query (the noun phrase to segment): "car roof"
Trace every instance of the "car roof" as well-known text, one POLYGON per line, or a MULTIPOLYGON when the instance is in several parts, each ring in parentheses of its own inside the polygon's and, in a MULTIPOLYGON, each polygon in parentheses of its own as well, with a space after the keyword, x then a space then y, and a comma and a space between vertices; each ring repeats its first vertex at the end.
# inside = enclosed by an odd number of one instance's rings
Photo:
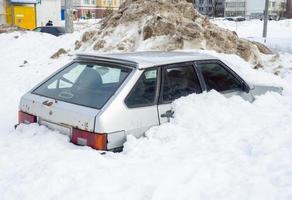
POLYGON ((208 55, 202 53, 192 52, 188 52, 182 51, 184 52, 177 51, 173 52, 153 51, 142 51, 140 52, 125 53, 103 54, 78 54, 76 59, 100 60, 105 61, 112 61, 129 65, 137 67, 135 68, 143 69, 158 66, 176 63, 201 60, 209 60, 218 59, 218 58, 208 55))

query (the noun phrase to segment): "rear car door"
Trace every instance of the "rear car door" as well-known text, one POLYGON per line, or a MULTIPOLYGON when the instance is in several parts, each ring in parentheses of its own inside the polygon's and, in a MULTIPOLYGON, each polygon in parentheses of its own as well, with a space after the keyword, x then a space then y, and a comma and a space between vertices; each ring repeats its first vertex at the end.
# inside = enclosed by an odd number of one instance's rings
POLYGON ((198 76, 197 75, 195 67, 193 62, 188 62, 186 63, 174 64, 161 67, 161 79, 162 77, 160 92, 159 102, 158 107, 158 111, 160 123, 164 123, 169 121, 173 116, 174 112, 172 106, 172 102, 177 99, 183 96, 186 96, 193 93, 201 93, 202 91, 201 84, 198 76))
POLYGON ((229 97, 235 95, 239 95, 244 99, 249 101, 253 101, 253 97, 249 91, 249 87, 247 83, 239 76, 227 66, 223 63, 219 61, 213 60, 209 60, 211 61, 197 61, 196 64, 197 70, 199 73, 199 75, 203 81, 203 89, 207 91, 214 90, 215 90, 223 94, 224 96, 229 97))
POLYGON ((120 120, 124 122, 124 127, 126 127, 126 135, 133 135, 137 137, 141 136, 151 127, 159 124, 159 120, 157 114, 157 108, 159 84, 160 79, 159 78, 159 73, 160 73, 158 68, 151 68, 145 70, 141 75, 136 83, 133 87, 128 95, 124 101, 127 107, 127 111, 123 115, 123 119, 120 120))

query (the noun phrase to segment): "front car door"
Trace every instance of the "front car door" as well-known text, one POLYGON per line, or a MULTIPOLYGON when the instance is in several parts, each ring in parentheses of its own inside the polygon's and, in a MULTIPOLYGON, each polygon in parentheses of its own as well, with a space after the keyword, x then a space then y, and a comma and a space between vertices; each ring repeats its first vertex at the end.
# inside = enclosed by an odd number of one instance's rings
POLYGON ((161 84, 159 102, 158 107, 158 111, 160 123, 164 123, 169 121, 173 116, 174 112, 172 108, 172 104, 171 104, 174 100, 179 98, 183 96, 186 96, 193 93, 201 93, 202 91, 201 84, 196 72, 196 70, 193 62, 188 62, 186 63, 181 63, 163 66, 161 68, 161 84))
POLYGON ((211 60, 207 61, 197 61, 196 63, 197 71, 199 72, 199 76, 203 79, 203 89, 207 91, 214 90, 215 90, 223 94, 224 96, 229 97, 234 95, 238 95, 242 97, 244 99, 251 102, 255 99, 254 98, 249 91, 249 87, 247 83, 233 71, 230 68, 220 61, 214 60, 211 60))

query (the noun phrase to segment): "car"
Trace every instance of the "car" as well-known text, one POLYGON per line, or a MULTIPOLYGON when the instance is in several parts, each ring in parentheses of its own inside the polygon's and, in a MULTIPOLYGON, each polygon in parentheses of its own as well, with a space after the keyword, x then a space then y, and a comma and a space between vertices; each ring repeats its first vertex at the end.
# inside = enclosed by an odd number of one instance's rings
POLYGON ((239 22, 246 21, 246 18, 245 17, 237 16, 239 17, 235 17, 235 21, 239 22))
POLYGON ((33 30, 33 31, 38 32, 47 33, 58 37, 59 36, 64 35, 66 32, 64 27, 58 26, 41 26, 43 27, 38 27, 34 29, 33 30))
POLYGON ((234 17, 225 17, 224 20, 231 21, 235 21, 234 17))
POLYGON ((230 21, 241 22, 246 20, 246 18, 244 17, 239 16, 235 17, 225 17, 224 20, 230 21))
POLYGON ((176 99, 194 93, 198 94, 206 91, 215 90, 227 96, 238 95, 250 102, 254 101, 254 96, 270 91, 281 92, 281 88, 269 86, 258 86, 250 85, 222 61, 215 57, 199 53, 187 52, 137 52, 131 53, 107 54, 103 55, 85 54, 78 55, 68 64, 53 74, 22 96, 19 106, 19 123, 37 123, 69 136, 72 143, 79 145, 86 145, 98 150, 120 151, 128 135, 132 135, 138 138, 143 136, 149 128, 168 122, 175 114, 171 103, 176 99))

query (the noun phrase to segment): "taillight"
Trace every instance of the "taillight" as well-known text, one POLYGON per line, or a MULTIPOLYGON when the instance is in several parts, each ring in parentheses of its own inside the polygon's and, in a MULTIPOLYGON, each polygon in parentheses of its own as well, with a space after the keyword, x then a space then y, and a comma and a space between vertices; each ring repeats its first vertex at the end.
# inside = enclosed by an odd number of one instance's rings
POLYGON ((19 124, 22 123, 26 124, 35 123, 37 122, 37 117, 33 115, 20 111, 18 113, 18 120, 19 124))
POLYGON ((78 145, 85 146, 89 146, 97 150, 106 150, 107 144, 107 139, 106 134, 102 134, 90 132, 74 128, 72 131, 71 142, 78 145))

